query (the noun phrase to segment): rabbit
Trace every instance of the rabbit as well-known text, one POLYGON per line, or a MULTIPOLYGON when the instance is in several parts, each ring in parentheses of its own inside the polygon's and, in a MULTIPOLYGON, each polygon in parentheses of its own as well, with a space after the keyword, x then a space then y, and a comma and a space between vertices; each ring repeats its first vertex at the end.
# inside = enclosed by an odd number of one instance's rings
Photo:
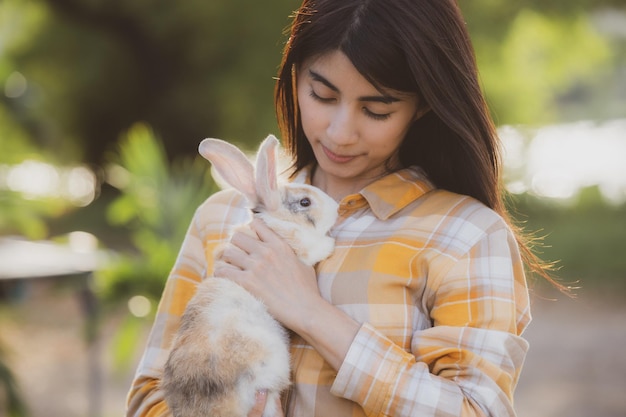
MULTIPOLYGON (((198 286, 196 293, 187 306, 166 363, 161 383, 165 399, 175 417, 245 417, 254 404, 257 390, 267 390, 267 403, 263 417, 274 417, 277 413, 276 401, 280 394, 290 383, 290 362, 287 332, 268 312, 264 305, 242 287, 227 279, 207 276, 198 286)), ((210 161, 223 180, 245 196, 254 216, 259 218, 286 240, 303 263, 313 265, 329 256, 334 249, 334 239, 327 235, 337 218, 337 203, 323 191, 310 185, 297 183, 278 184, 276 155, 278 140, 270 134, 262 143, 257 154, 256 168, 237 147, 218 139, 204 139, 199 146, 199 153, 210 161)), ((219 248, 214 255, 218 261, 221 252, 219 248)), ((237 227, 252 233, 246 225, 237 227)))

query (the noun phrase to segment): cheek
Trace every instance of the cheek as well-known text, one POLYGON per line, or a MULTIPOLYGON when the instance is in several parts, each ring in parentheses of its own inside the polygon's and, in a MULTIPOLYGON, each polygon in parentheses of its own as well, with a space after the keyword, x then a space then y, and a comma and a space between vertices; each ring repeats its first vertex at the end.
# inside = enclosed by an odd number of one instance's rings
POLYGON ((403 125, 399 125, 397 126, 387 126, 369 130, 369 138, 371 138, 370 146, 371 150, 376 149, 378 155, 382 158, 388 157, 398 150, 406 135, 408 128, 403 125))
POLYGON ((385 158, 390 156, 397 152, 399 148, 402 141, 397 139, 398 138, 394 138, 394 140, 389 140, 383 145, 379 148, 381 156, 385 157, 385 158))
POLYGON ((396 143, 396 147, 400 145, 409 131, 414 121, 412 115, 409 115, 404 117, 402 121, 393 129, 394 135, 394 142, 396 143))
POLYGON ((372 144, 377 146, 381 151, 386 152, 393 151, 400 145, 404 138, 408 129, 405 129, 401 126, 378 125, 374 128, 369 128, 370 137, 374 143, 372 144))
POLYGON ((316 104, 307 97, 299 97, 299 106, 300 118, 305 135, 313 135, 318 129, 323 129, 324 121, 323 113, 318 110, 316 104))

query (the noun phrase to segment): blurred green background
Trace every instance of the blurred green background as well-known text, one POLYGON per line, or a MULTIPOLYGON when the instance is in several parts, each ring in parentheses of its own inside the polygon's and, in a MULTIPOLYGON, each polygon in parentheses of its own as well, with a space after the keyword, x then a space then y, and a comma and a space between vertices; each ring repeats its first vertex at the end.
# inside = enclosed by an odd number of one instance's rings
MULTIPOLYGON (((113 367, 131 367, 134 352, 143 345, 141 328, 149 325, 165 281, 195 208, 216 189, 208 173, 208 163, 197 157, 197 144, 205 137, 221 137, 251 149, 269 133, 277 133, 273 105, 273 86, 289 14, 299 5, 293 0, 242 1, 88 0, 3 0, 0 4, 0 235, 64 242, 72 231, 88 232, 97 238, 97 248, 109 254, 109 262, 94 275, 93 288, 103 316, 119 317, 112 337, 113 367)), ((461 3, 475 46, 484 90, 505 143, 506 178, 511 194, 508 200, 518 222, 544 241, 539 254, 547 261, 559 261, 558 278, 565 282, 577 282, 588 293, 626 294, 626 173, 622 161, 626 160, 626 1, 620 0, 474 0, 461 3)), ((4 315, 14 321, 20 301, 12 287, 0 287, 4 315)), ((0 398, 14 415, 25 415, 9 388, 0 398)), ((0 378, 13 388, 10 370, 0 367, 0 378)))

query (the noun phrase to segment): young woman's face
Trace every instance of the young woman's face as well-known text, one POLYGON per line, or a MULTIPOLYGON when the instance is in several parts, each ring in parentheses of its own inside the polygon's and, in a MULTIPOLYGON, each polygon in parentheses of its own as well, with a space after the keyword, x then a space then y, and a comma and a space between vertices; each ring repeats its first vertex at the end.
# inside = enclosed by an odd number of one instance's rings
POLYGON ((297 94, 303 130, 314 152, 318 165, 315 176, 322 175, 325 181, 351 182, 357 187, 363 187, 387 172, 388 167, 398 167, 398 150, 412 122, 425 113, 419 109, 416 96, 391 90, 378 90, 358 72, 349 59, 340 51, 333 51, 304 62, 298 70, 297 79, 297 94))

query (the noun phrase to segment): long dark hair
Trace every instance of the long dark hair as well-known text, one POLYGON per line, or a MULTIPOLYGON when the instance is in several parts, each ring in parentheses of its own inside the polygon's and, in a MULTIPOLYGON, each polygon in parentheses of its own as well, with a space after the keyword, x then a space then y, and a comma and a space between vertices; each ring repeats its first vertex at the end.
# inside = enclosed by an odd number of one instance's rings
MULTIPOLYGON (((499 139, 479 84, 474 52, 464 20, 455 0, 304 0, 293 19, 278 75, 275 93, 275 101, 279 126, 287 148, 295 159, 294 168, 298 171, 316 160, 301 127, 295 87, 298 68, 306 59, 336 50, 343 52, 362 75, 375 86, 416 94, 420 103, 431 110, 412 124, 399 151, 401 166, 419 165, 437 187, 473 197, 500 214, 510 223, 503 200, 499 139)), ((517 234, 528 265, 545 276, 546 268, 531 252, 522 235, 517 234)))

